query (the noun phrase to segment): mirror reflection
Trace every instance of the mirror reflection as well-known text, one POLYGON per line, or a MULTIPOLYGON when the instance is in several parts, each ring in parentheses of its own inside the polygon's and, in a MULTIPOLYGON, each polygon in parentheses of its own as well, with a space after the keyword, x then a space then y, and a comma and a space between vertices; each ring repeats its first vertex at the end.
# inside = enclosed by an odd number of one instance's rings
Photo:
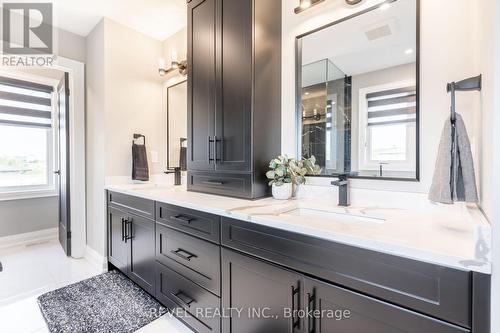
POLYGON ((180 167, 182 171, 187 170, 186 160, 187 152, 187 81, 183 81, 167 88, 167 150, 167 170, 171 170, 180 167))
POLYGON ((324 176, 349 173, 354 177, 401 179, 414 180, 418 178, 418 144, 417 23, 417 0, 397 0, 375 8, 365 13, 306 35, 299 39, 299 57, 301 61, 301 72, 296 76, 300 78, 298 86, 301 99, 299 112, 300 126, 299 144, 302 157, 314 155, 322 168, 324 176))

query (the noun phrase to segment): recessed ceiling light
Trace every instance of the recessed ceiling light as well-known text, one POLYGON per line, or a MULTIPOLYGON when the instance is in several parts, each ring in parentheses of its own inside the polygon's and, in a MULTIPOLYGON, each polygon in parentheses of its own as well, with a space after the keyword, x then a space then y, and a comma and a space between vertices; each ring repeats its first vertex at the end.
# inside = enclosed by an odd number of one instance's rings
POLYGON ((390 3, 386 3, 388 2, 384 3, 379 7, 381 11, 384 11, 390 8, 391 4, 390 6, 390 3))
POLYGON ((405 50, 405 54, 409 55, 412 54, 413 54, 414 50, 412 48, 408 48, 410 49, 405 50))
POLYGON ((310 94, 309 92, 305 92, 305 94, 306 96, 310 94))

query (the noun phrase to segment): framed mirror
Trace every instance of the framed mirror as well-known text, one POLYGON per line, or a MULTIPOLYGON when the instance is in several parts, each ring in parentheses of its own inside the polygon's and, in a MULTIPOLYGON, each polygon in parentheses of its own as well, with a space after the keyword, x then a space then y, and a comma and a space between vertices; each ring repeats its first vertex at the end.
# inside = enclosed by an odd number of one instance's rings
POLYGON ((333 176, 344 173, 356 178, 419 181, 419 0, 391 0, 297 37, 296 43, 297 113, 297 138, 298 156, 305 157, 315 156, 318 164, 322 167, 322 176, 333 176))
POLYGON ((187 170, 186 160, 187 152, 186 153, 187 145, 187 80, 183 81, 167 87, 166 129, 167 128, 166 142, 167 170, 172 170, 177 167, 180 167, 182 171, 187 170))

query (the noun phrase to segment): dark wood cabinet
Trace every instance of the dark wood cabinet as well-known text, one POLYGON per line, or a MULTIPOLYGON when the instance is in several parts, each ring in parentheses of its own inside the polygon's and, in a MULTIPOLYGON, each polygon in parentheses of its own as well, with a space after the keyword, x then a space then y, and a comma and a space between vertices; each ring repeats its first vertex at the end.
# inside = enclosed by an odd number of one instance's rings
POLYGON ((302 281, 302 277, 296 273, 237 253, 223 248, 222 253, 222 277, 223 281, 222 296, 223 309, 237 309, 241 311, 239 315, 235 312, 231 313, 232 317, 223 319, 222 332, 227 333, 252 333, 301 332, 302 322, 300 318, 287 314, 300 309, 302 281))
POLYGON ((269 160, 280 154, 281 144, 281 1, 255 0, 194 0, 188 3, 188 94, 188 190, 253 199, 269 193, 265 173, 269 160))
MULTIPOLYGON (((108 261, 114 266, 147 291, 152 294, 154 293, 155 273, 155 221, 116 208, 110 205, 108 208, 108 261)), ((154 202, 147 200, 132 197, 121 194, 116 197, 121 197, 123 200, 136 203, 136 205, 131 204, 127 210, 137 210, 141 207, 148 206, 149 203, 153 203, 153 208, 152 213, 154 216, 154 202)), ((111 192, 108 197, 111 198, 111 192)))
POLYGON ((486 275, 468 272, 350 246, 253 223, 231 219, 195 210, 110 192, 108 210, 108 261, 170 309, 175 311, 175 315, 195 332, 258 333, 359 333, 489 333, 490 278, 486 275), (155 222, 145 216, 156 216, 155 222))
POLYGON ((252 0, 220 0, 220 7, 222 12, 219 36, 220 40, 220 49, 217 61, 217 97, 218 103, 216 111, 216 129, 217 143, 220 150, 216 166, 216 170, 252 172, 251 155, 252 87, 253 72, 252 67, 253 33, 252 0))
POLYGON ((125 225, 126 213, 110 207, 108 210, 108 260, 116 267, 122 271, 126 272, 128 264, 128 258, 129 246, 125 242, 124 238, 125 232, 125 225))
POLYGON ((193 170, 215 170, 213 155, 215 131, 215 81, 216 69, 215 65, 216 49, 215 43, 216 33, 216 0, 193 0, 188 5, 188 66, 189 70, 188 83, 188 156, 187 160, 189 168, 193 170))
POLYGON ((155 270, 154 266, 155 258, 155 225, 154 221, 148 220, 138 216, 128 215, 128 226, 129 228, 127 236, 130 244, 130 248, 128 266, 128 274, 131 279, 153 295, 154 292, 155 270))
POLYGON ((266 226, 223 217, 221 221, 221 242, 225 246, 325 280, 368 295, 391 302, 464 327, 471 327, 471 276, 469 272, 360 248, 266 226))
POLYGON ((469 330, 389 304, 339 287, 309 278, 305 278, 304 304, 308 312, 305 322, 305 332, 316 333, 356 333, 360 332, 379 333, 461 333, 470 332, 469 330))

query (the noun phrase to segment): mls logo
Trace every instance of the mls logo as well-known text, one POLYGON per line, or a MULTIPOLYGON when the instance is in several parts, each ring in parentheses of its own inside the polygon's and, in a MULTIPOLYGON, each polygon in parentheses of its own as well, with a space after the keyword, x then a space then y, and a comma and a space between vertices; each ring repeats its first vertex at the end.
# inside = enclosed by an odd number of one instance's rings
POLYGON ((3 3, 2 13, 3 41, 3 54, 10 54, 25 55, 30 54, 53 54, 53 3, 3 3))

